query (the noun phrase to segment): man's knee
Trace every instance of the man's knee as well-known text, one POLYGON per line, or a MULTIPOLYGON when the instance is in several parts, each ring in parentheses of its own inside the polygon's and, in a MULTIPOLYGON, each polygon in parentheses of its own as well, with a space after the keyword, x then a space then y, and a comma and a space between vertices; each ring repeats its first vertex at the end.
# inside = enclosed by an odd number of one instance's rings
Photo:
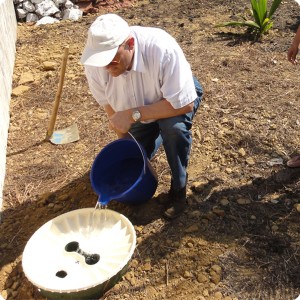
POLYGON ((167 118, 169 119, 165 119, 161 120, 160 125, 160 130, 162 135, 173 136, 180 135, 188 131, 188 129, 185 123, 181 120, 175 120, 172 118, 167 118))

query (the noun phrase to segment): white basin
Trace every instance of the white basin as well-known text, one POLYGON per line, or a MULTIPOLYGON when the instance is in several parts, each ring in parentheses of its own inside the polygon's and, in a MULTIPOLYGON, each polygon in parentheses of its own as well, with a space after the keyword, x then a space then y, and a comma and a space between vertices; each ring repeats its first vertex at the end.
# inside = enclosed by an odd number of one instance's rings
POLYGON ((133 225, 125 216, 109 209, 84 208, 65 213, 51 220, 38 229, 32 236, 26 245, 23 253, 22 264, 24 272, 29 281, 39 288, 43 294, 50 298, 61 299, 69 298, 74 299, 88 299, 93 295, 101 296, 105 291, 115 284, 124 273, 136 246, 136 234, 133 225))

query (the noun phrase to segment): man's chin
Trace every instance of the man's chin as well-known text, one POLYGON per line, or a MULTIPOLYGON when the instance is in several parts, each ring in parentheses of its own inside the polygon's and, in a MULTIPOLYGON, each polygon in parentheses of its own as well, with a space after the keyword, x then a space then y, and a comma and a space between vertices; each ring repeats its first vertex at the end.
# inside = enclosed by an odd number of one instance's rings
POLYGON ((122 73, 118 72, 109 72, 109 74, 113 77, 117 77, 122 73))

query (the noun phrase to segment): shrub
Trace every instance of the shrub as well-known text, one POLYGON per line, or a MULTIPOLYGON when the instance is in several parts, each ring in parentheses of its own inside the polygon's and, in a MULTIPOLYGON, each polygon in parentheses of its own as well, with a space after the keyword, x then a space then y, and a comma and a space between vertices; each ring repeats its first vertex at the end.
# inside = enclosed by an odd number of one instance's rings
POLYGON ((246 18, 242 17, 243 20, 239 21, 226 22, 221 24, 216 25, 216 27, 233 26, 244 26, 248 27, 249 31, 254 34, 259 39, 262 35, 267 33, 273 26, 272 17, 282 1, 283 0, 273 0, 270 9, 268 13, 268 0, 250 0, 252 9, 251 10, 251 14, 254 20, 247 20, 246 18))

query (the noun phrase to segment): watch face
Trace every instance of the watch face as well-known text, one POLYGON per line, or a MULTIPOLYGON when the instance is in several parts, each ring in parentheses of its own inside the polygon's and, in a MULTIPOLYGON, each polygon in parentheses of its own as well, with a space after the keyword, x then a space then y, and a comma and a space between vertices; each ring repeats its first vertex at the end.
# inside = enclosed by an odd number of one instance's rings
POLYGON ((138 121, 141 117, 141 115, 139 111, 135 111, 135 113, 134 111, 132 116, 134 120, 134 121, 138 121))

